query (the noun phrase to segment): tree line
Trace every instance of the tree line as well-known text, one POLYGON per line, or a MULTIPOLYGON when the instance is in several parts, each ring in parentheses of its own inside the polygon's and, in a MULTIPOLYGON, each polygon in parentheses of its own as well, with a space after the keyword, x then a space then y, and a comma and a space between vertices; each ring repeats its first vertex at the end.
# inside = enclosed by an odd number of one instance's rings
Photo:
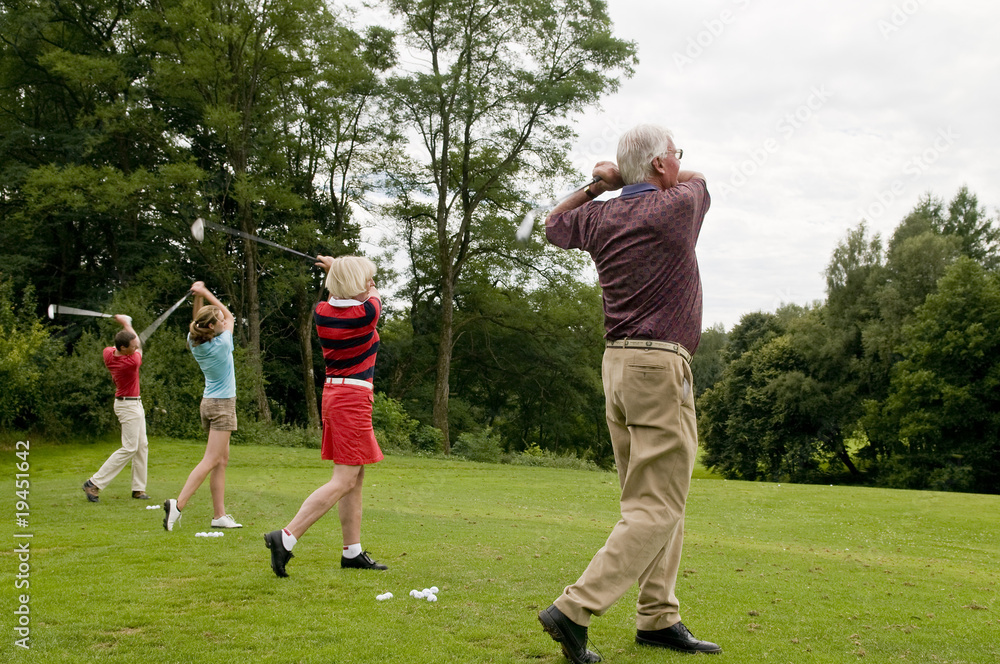
POLYGON ((864 222, 850 231, 837 246, 826 269, 827 300, 808 306, 787 305, 772 313, 747 313, 731 331, 708 330, 713 349, 695 359, 704 363, 698 404, 705 463, 730 478, 803 482, 846 481, 891 487, 1000 493, 1000 253, 1000 229, 965 186, 948 204, 928 193, 886 239, 870 233, 864 222))
MULTIPOLYGON (((316 387, 323 374, 321 356, 313 351, 311 309, 322 293, 316 268, 250 241, 209 232, 202 243, 192 242, 188 227, 199 217, 315 255, 358 253, 363 232, 360 210, 390 223, 379 281, 397 286, 386 310, 377 390, 402 403, 415 420, 436 430, 429 443, 449 452, 452 426, 460 433, 489 427, 522 446, 581 453, 607 442, 589 411, 596 398, 590 343, 600 343, 598 292, 576 280, 579 259, 552 251, 537 240, 522 248, 513 244, 514 221, 570 173, 571 119, 633 73, 635 44, 614 37, 604 1, 572 0, 509 2, 498 0, 385 0, 379 5, 397 20, 397 31, 380 24, 354 29, 349 9, 319 0, 159 0, 155 2, 11 0, 0 17, 0 233, 7 325, 20 324, 29 339, 38 332, 31 321, 49 302, 128 312, 143 324, 200 277, 225 299, 236 316, 240 355, 240 412, 246 422, 316 428, 320 422, 316 387)), ((88 359, 110 331, 91 322, 60 320, 43 328, 65 352, 55 353, 44 343, 21 394, 62 401, 60 417, 37 404, 5 414, 5 426, 107 425, 89 388, 104 380, 88 359), (55 374, 64 376, 59 395, 50 393, 55 374)), ((179 320, 173 320, 151 340, 146 371, 153 431, 183 434, 192 391, 179 320)))

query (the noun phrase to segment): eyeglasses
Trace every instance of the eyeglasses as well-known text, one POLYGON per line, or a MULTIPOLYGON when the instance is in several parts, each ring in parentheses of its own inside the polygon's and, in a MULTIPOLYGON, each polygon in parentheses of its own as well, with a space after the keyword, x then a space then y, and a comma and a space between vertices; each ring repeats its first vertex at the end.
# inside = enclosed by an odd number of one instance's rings
POLYGON ((672 152, 675 154, 677 159, 680 160, 682 159, 684 151, 683 149, 677 149, 672 151, 668 150, 666 154, 670 154, 672 152))

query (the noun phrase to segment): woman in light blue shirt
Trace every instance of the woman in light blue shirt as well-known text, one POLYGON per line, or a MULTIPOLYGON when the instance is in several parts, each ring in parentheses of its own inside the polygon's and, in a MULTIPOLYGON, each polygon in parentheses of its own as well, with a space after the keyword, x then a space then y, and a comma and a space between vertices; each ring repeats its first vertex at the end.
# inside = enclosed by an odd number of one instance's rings
POLYGON ((191 292, 195 294, 193 318, 189 328, 188 344, 204 375, 206 383, 200 408, 202 426, 208 433, 208 441, 204 457, 191 472, 177 499, 168 499, 164 504, 165 515, 163 524, 166 531, 172 531, 188 501, 205 480, 209 476, 214 513, 211 523, 212 528, 242 528, 224 508, 225 472, 229 457, 230 434, 237 429, 235 373, 233 359, 233 338, 234 318, 230 312, 205 286, 202 281, 192 284, 191 292))

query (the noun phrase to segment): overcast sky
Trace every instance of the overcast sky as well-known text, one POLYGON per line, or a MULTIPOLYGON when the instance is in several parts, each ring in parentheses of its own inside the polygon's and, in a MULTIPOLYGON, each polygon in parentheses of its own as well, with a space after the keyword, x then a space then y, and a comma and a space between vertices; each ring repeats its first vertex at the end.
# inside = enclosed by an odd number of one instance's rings
POLYGON ((648 0, 608 0, 616 36, 637 42, 640 62, 633 79, 624 81, 618 93, 604 100, 601 111, 579 119, 574 162, 587 174, 598 159, 613 159, 618 134, 634 124, 655 121, 673 130, 677 146, 685 150, 682 167, 705 173, 713 199, 698 245, 704 292, 704 326, 721 322, 729 330, 745 312, 775 310, 783 301, 804 304, 826 297, 823 271, 837 242, 863 219, 886 237, 926 191, 949 201, 964 183, 995 218, 1000 204, 1000 49, 996 37, 1000 5, 986 1, 734 0, 683 2, 648 0))
POLYGON ((806 304, 826 298, 823 272, 837 243, 864 218, 872 231, 888 236, 923 194, 930 192, 948 202, 965 183, 994 218, 1000 205, 1000 48, 997 44, 1000 4, 977 0, 813 0, 805 3, 786 0, 607 0, 616 36, 636 42, 640 61, 633 78, 623 81, 619 92, 604 99, 601 108, 576 120, 579 137, 571 159, 588 178, 595 161, 614 158, 618 135, 634 124, 653 121, 673 130, 677 146, 686 150, 681 167, 705 173, 713 199, 698 245, 704 292, 704 327, 721 322, 728 330, 750 311, 773 311, 783 303, 806 304))

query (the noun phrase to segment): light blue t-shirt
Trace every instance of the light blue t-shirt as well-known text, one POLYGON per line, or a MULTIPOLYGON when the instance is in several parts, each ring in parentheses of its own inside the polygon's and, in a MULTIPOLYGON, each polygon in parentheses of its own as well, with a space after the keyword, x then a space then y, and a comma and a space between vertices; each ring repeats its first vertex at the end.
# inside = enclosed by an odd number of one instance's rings
MULTIPOLYGON (((235 372, 233 358, 234 345, 232 332, 227 330, 215 337, 210 341, 191 347, 192 354, 198 363, 205 376, 206 383, 203 398, 236 398, 235 372)), ((187 340, 190 347, 190 333, 187 340)))

